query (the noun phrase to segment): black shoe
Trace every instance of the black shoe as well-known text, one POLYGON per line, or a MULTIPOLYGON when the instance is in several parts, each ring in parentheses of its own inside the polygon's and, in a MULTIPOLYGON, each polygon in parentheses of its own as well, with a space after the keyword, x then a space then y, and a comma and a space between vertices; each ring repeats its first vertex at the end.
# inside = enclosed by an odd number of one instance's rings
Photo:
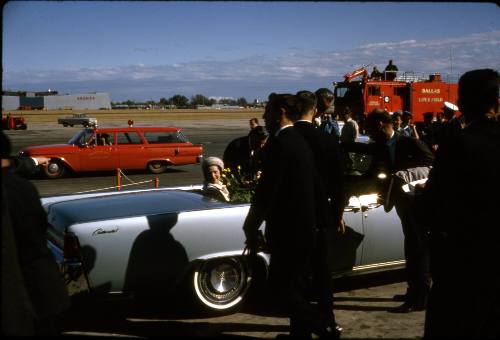
POLYGON ((403 302, 407 301, 408 297, 408 295, 406 294, 397 294, 393 296, 392 300, 395 301, 399 302, 403 302))
POLYGON ((343 330, 343 328, 337 325, 333 327, 328 327, 318 334, 320 340, 321 339, 339 339, 341 334, 343 330))
POLYGON ((396 313, 408 313, 418 311, 422 311, 426 309, 426 304, 424 303, 420 303, 408 302, 408 301, 397 307, 390 309, 389 312, 396 313))

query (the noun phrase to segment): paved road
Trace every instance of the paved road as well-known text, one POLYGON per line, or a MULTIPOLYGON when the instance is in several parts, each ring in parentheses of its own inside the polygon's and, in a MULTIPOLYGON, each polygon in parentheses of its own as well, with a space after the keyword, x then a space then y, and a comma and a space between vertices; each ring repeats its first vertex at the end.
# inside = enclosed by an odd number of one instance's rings
MULTIPOLYGON (((238 313, 223 315, 215 315, 194 310, 185 302, 159 298, 154 301, 120 300, 107 300, 93 301, 83 298, 73 309, 66 319, 64 333, 68 335, 103 336, 138 337, 163 336, 180 337, 205 337, 218 338, 231 337, 255 339, 260 338, 273 338, 280 334, 289 333, 288 319, 270 303, 264 292, 260 292, 263 297, 246 304, 238 313)), ((353 279, 349 278, 336 281, 337 291, 335 295, 336 316, 338 323, 345 328, 342 338, 351 339, 417 339, 422 337, 423 332, 424 312, 419 312, 408 314, 394 314, 389 310, 399 305, 390 298, 396 293, 404 293, 403 283, 387 283, 402 280, 402 273, 388 274, 353 279)))
MULTIPOLYGON (((233 139, 245 135, 248 131, 247 121, 238 122, 228 127, 223 121, 211 124, 189 121, 182 121, 183 131, 193 143, 204 145, 204 156, 215 156, 222 157, 226 145, 233 139)), ((116 186, 116 174, 112 172, 99 173, 80 174, 65 178, 53 180, 46 179, 41 176, 33 177, 32 181, 39 191, 41 196, 45 196, 74 193, 78 192, 112 187, 116 186)), ((32 124, 29 131, 6 131, 11 141, 13 152, 17 153, 21 148, 32 145, 64 143, 82 128, 65 128, 55 124, 42 124, 36 125, 32 124)), ((158 175, 161 187, 167 187, 196 184, 202 184, 201 166, 197 164, 169 168, 165 173, 158 175)), ((138 171, 124 170, 126 177, 122 180, 122 184, 128 184, 153 180, 156 176, 146 171, 138 171)), ((121 190, 153 187, 153 182, 136 186, 136 185, 125 187, 121 190)))
MULTIPOLYGON (((204 315, 196 311, 186 309, 186 303, 182 301, 163 300, 152 303, 129 301, 93 301, 83 298, 83 303, 77 303, 66 319, 66 334, 76 334, 88 336, 117 335, 128 337, 145 337, 157 335, 170 336, 204 336, 215 337, 234 336, 245 338, 273 338, 278 334, 288 332, 288 321, 273 310, 273 307, 260 302, 248 305, 239 313, 222 316, 204 315)), ((401 276, 391 274, 381 281, 370 279, 337 281, 336 308, 337 321, 346 329, 342 338, 359 339, 386 338, 384 339, 418 338, 422 336, 424 312, 405 314, 393 314, 386 310, 399 305, 390 298, 405 291, 405 285, 401 276)), ((195 143, 203 143, 205 150, 205 156, 221 156, 226 145, 232 139, 246 134, 248 130, 247 120, 229 122, 220 120, 207 122, 191 121, 171 122, 172 125, 182 127, 186 135, 195 143)), ((70 193, 114 186, 117 181, 113 173, 95 173, 54 180, 36 178, 32 180, 42 196, 70 193)), ((31 124, 28 131, 6 131, 12 141, 14 153, 24 146, 51 143, 60 143, 68 140, 79 128, 64 128, 55 124, 31 124)), ((200 165, 190 165, 171 169, 160 175, 160 186, 170 186, 198 184, 202 181, 200 165)), ((125 171, 127 177, 136 182, 153 179, 154 175, 140 171, 125 171)))

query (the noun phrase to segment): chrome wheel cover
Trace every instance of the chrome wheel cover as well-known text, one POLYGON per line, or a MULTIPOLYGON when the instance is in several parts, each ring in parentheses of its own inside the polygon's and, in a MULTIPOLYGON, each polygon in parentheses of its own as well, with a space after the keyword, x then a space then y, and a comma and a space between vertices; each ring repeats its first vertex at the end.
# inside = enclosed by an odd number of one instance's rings
POLYGON ((196 293, 201 302, 213 309, 227 309, 232 307, 240 302, 248 289, 250 281, 250 277, 248 276, 245 264, 237 258, 226 258, 203 262, 195 273, 194 278, 194 284, 196 293))
POLYGON ((61 169, 59 164, 55 163, 50 163, 48 166, 48 172, 51 174, 57 174, 61 169))

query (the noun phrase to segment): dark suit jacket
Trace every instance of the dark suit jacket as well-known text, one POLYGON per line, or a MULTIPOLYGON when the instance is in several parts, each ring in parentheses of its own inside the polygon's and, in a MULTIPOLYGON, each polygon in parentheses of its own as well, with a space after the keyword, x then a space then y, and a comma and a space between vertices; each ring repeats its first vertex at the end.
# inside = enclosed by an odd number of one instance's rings
POLYGON ((393 173, 397 171, 420 166, 428 166, 432 165, 434 159, 434 155, 426 144, 419 140, 411 137, 401 136, 396 134, 395 158, 393 163, 391 160, 388 147, 385 142, 378 142, 366 144, 362 143, 354 143, 349 146, 349 151, 359 153, 372 155, 373 159, 369 171, 370 175, 376 175, 383 170, 389 173, 393 173))
POLYGON ((313 155, 304 139, 292 126, 280 131, 277 137, 270 137, 266 148, 262 175, 256 190, 253 202, 254 208, 260 211, 266 223, 266 233, 269 240, 272 252, 278 251, 297 254, 303 251, 310 251, 314 245, 314 230, 316 226, 316 220, 314 178, 308 174, 316 173, 313 155))
MULTIPOLYGON (((430 173, 423 195, 423 213, 431 232, 431 272, 436 283, 440 283, 443 291, 451 291, 457 303, 454 307, 466 312, 461 320, 452 320, 458 325, 464 326, 472 337, 483 338, 497 338, 500 330, 498 323, 500 319, 500 312, 498 304, 500 300, 500 253, 498 248, 500 237, 500 225, 498 217, 500 184, 500 123, 492 121, 485 120, 471 123, 460 136, 442 143, 437 151, 434 166, 430 173), (473 268, 474 275, 464 275, 464 268, 473 268), (468 292, 467 298, 461 296, 464 290, 468 292)), ((462 331, 459 335, 468 334, 462 331)))
POLYGON ((462 133, 462 130, 460 122, 458 118, 457 117, 453 117, 449 121, 442 123, 439 128, 438 135, 438 144, 445 142, 450 139, 453 139, 458 136, 462 133))
MULTIPOLYGON (((376 178, 378 174, 382 172, 389 175, 398 171, 416 167, 431 166, 434 160, 434 155, 427 145, 421 141, 411 137, 396 135, 395 153, 394 162, 390 158, 389 149, 385 142, 378 142, 367 144, 357 143, 353 143, 350 150, 355 152, 369 154, 373 157, 367 176, 376 178)), ((393 178, 388 178, 386 181, 379 182, 378 189, 379 194, 387 195, 391 198, 384 205, 387 212, 392 208, 399 195, 402 191, 401 187, 402 183, 393 183, 393 178)))
POLYGON ((14 157, 16 158, 12 158, 12 168, 14 172, 18 175, 25 177, 28 177, 34 174, 36 170, 35 162, 30 158, 24 158, 14 157))
POLYGON ((236 172, 238 164, 242 167, 242 171, 246 172, 250 165, 250 151, 249 140, 248 136, 243 136, 235 139, 230 142, 227 146, 223 154, 223 160, 225 168, 230 168, 232 172, 236 172))
POLYGON ((2 185, 2 199, 1 203, 2 215, 2 236, 1 240, 2 244, 2 250, 1 297, 1 312, 2 326, 1 330, 3 335, 34 335, 35 322, 36 316, 34 310, 27 292, 21 268, 15 239, 12 227, 12 223, 5 198, 6 197, 3 182, 2 185))
MULTIPOLYGON (((320 189, 324 189, 324 200, 330 198, 332 204, 327 204, 326 209, 328 209, 326 217, 326 223, 325 227, 335 227, 333 224, 341 218, 345 204, 345 196, 343 174, 343 167, 339 144, 336 141, 333 136, 326 133, 317 128, 311 123, 304 121, 299 121, 294 124, 295 129, 304 137, 314 155, 317 169, 319 173, 321 182, 320 189)), ((318 201, 318 206, 322 205, 318 201)))
POLYGON ((471 123, 470 126, 463 130, 463 134, 440 145, 436 155, 436 160, 429 176, 424 196, 428 209, 436 213, 431 221, 433 230, 459 234, 468 238, 476 235, 489 236, 498 235, 500 228, 498 228, 499 221, 495 213, 498 209, 498 197, 500 190, 500 123, 488 120, 471 123))
POLYGON ((2 180, 4 184, 6 197, 1 198, 7 200, 7 204, 19 256, 19 260, 29 297, 37 315, 41 319, 56 315, 69 307, 69 299, 65 285, 52 254, 47 246, 47 231, 48 225, 46 213, 41 205, 36 188, 27 180, 4 170, 2 180))
MULTIPOLYGON (((401 170, 418 167, 427 167, 432 165, 434 160, 434 155, 428 146, 423 142, 415 138, 404 136, 397 136, 395 151, 394 163, 390 160, 387 147, 385 155, 390 173, 394 173, 401 170)), ((397 205, 400 198, 399 196, 403 194, 402 185, 405 184, 395 178, 391 178, 391 181, 387 181, 385 185, 391 185, 392 181, 392 188, 384 187, 382 194, 386 192, 388 196, 383 208, 389 212, 396 203, 397 205)))

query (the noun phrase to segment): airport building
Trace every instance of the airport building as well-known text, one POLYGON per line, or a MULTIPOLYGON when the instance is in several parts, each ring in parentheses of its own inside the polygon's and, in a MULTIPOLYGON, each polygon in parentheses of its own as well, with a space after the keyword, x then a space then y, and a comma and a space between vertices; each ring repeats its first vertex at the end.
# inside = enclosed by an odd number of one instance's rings
POLYGON ((2 110, 31 109, 58 110, 56 109, 111 109, 111 102, 109 93, 97 93, 71 94, 59 95, 56 91, 42 92, 11 92, 4 91, 2 94, 2 110))
POLYGON ((2 95, 2 110, 16 110, 19 108, 20 104, 20 97, 18 96, 2 95))

